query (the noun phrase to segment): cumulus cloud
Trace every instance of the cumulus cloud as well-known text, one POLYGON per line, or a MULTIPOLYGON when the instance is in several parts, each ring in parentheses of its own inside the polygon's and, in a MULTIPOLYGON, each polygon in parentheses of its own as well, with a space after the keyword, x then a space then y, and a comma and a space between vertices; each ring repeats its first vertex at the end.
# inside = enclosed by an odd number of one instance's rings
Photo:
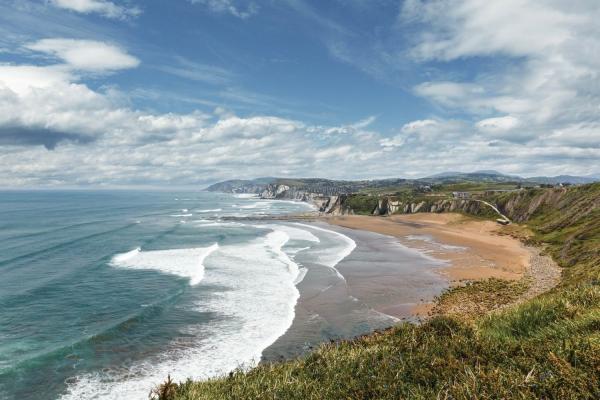
POLYGON ((189 0, 194 4, 199 4, 207 7, 210 11, 223 14, 224 13, 243 19, 249 18, 257 13, 259 9, 258 5, 254 1, 244 2, 247 3, 243 6, 238 4, 239 2, 235 0, 189 0))
POLYGON ((104 0, 51 0, 51 4, 59 8, 65 9, 80 13, 87 14, 96 13, 104 16, 108 18, 119 19, 124 19, 130 17, 134 17, 140 14, 141 10, 137 7, 128 7, 122 6, 110 1, 104 0))
MULTIPOLYGON (((600 16, 600 7, 596 1, 588 0, 563 1, 511 0, 493 3, 477 0, 438 0, 430 1, 410 0, 405 2, 400 18, 402 22, 417 27, 412 44, 407 53, 416 62, 422 64, 458 61, 472 61, 476 69, 480 60, 498 60, 498 67, 490 70, 479 70, 471 79, 453 80, 431 80, 414 86, 414 93, 430 100, 446 112, 470 115, 475 121, 475 130, 469 135, 483 134, 486 139, 521 143, 527 141, 529 146, 549 147, 560 141, 560 146, 547 154, 567 153, 572 156, 580 152, 568 151, 566 146, 576 146, 587 138, 598 138, 598 133, 588 128, 600 119, 600 79, 600 27, 596 22, 600 16)), ((495 146, 502 146, 501 142, 495 141, 495 146)))
MULTIPOLYGON (((57 65, 46 67, 27 65, 4 65, 0 64, 0 80, 5 87, 17 93, 21 93, 33 88, 46 88, 67 81, 70 77, 70 71, 62 65, 57 65)), ((3 89, 0 85, 0 91, 3 89)))
MULTIPOLYGON (((380 151, 378 144, 366 146, 360 144, 358 137, 373 119, 369 118, 347 126, 353 130, 341 139, 325 132, 336 127, 311 126, 302 122, 273 116, 256 116, 243 118, 219 109, 212 115, 197 111, 185 114, 153 113, 120 105, 118 92, 94 90, 80 82, 80 77, 71 72, 75 67, 91 71, 99 70, 97 64, 92 67, 62 53, 62 47, 53 42, 43 42, 28 47, 36 50, 53 52, 66 63, 43 67, 22 65, 3 65, 0 70, 0 153, 0 185, 125 185, 177 183, 190 184, 235 176, 248 177, 273 174, 275 169, 299 176, 311 170, 315 175, 329 174, 328 167, 332 163, 366 163, 380 151)), ((130 65, 122 62, 112 62, 101 67, 109 69, 130 65)))

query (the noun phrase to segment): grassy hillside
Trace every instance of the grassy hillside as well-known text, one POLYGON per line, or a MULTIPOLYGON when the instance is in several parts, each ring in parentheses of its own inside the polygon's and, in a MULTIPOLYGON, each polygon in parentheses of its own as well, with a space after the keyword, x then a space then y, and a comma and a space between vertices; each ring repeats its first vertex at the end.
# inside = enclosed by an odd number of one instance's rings
POLYGON ((561 285, 551 291, 518 306, 470 321, 456 317, 437 317, 420 326, 403 324, 386 331, 347 341, 325 344, 306 357, 293 361, 260 366, 248 372, 238 371, 229 376, 204 382, 190 382, 164 385, 155 395, 161 399, 417 399, 525 399, 536 398, 559 399, 600 399, 600 235, 600 184, 570 188, 560 195, 547 195, 541 192, 507 194, 497 202, 512 209, 515 215, 527 215, 524 221, 533 233, 533 241, 546 245, 549 252, 565 270, 561 285))

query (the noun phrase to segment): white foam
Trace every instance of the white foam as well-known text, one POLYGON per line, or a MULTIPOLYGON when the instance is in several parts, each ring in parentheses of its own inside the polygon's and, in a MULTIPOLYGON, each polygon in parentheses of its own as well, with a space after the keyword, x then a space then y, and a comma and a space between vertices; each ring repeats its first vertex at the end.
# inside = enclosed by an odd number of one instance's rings
POLYGON ((303 267, 301 267, 295 280, 294 281, 294 285, 298 285, 301 281, 302 282, 306 275, 308 271, 308 269, 303 267))
POLYGON ((196 212, 202 213, 219 212, 223 210, 220 208, 216 208, 218 209, 208 209, 200 210, 196 210, 196 212))
POLYGON ((291 254, 294 256, 298 253, 303 251, 306 250, 310 249, 312 247, 303 247, 299 248, 293 247, 292 248, 288 248, 286 249, 287 253, 291 254))
MULTIPOLYGON (((207 260, 206 284, 227 289, 210 295, 211 297, 195 304, 194 310, 211 313, 221 316, 217 322, 190 326, 180 333, 189 338, 195 338, 195 342, 183 349, 181 344, 170 346, 168 350, 152 359, 136 363, 124 370, 120 368, 91 374, 80 375, 69 386, 62 400, 87 399, 105 400, 112 399, 146 399, 151 388, 163 381, 169 373, 175 381, 183 381, 188 378, 201 379, 225 374, 238 367, 248 368, 254 366, 260 360, 263 351, 288 329, 294 318, 294 310, 299 293, 293 282, 298 278, 298 267, 281 249, 288 242, 289 236, 281 230, 276 230, 242 245, 224 245, 207 260)), ((130 262, 139 257, 144 251, 137 253, 128 252, 129 256, 118 258, 130 262)))
POLYGON ((209 227, 235 227, 246 226, 245 224, 237 222, 230 221, 210 220, 205 220, 199 219, 201 220, 197 220, 191 221, 195 224, 202 228, 209 227))
POLYGON ((332 269, 340 279, 345 280, 343 276, 335 267, 338 263, 351 254, 356 247, 355 241, 345 235, 335 231, 326 229, 312 225, 309 225, 301 223, 294 223, 297 225, 323 232, 333 235, 342 239, 342 245, 339 251, 327 251, 319 255, 319 263, 320 263, 332 269))
POLYGON ((259 208, 264 209, 272 207, 270 202, 255 202, 255 203, 244 205, 239 206, 239 208, 244 209, 254 209, 259 208))
POLYGON ((266 224, 262 225, 253 225, 258 228, 263 228, 275 230, 280 230, 285 232, 289 236, 291 240, 299 240, 312 242, 319 243, 320 239, 308 230, 304 229, 295 228, 287 225, 279 224, 266 224))
POLYGON ((140 247, 137 248, 128 252, 115 255, 112 259, 112 263, 120 263, 125 262, 130 259, 137 256, 140 253, 141 249, 140 247))
POLYGON ((234 197, 239 198, 246 198, 244 199, 251 198, 258 198, 258 194, 246 193, 242 193, 238 194, 234 194, 234 197))
POLYGON ((175 214, 169 215, 172 217, 190 217, 194 215, 190 213, 185 213, 187 214, 175 214))
POLYGON ((115 255, 111 261, 111 265, 124 268, 157 270, 166 273, 186 277, 190 279, 190 285, 196 285, 201 281, 204 275, 204 267, 203 262, 208 256, 219 248, 218 244, 216 243, 211 246, 203 248, 196 248, 150 251, 143 251, 139 248, 126 253, 115 255))

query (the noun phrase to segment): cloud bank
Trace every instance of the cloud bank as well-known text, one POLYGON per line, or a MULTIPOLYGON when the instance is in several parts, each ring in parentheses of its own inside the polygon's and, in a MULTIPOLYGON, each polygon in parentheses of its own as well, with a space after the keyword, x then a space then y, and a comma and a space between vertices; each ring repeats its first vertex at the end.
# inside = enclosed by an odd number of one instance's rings
MULTIPOLYGON (((360 115, 344 123, 320 124, 279 116, 277 112, 240 114, 223 107, 178 113, 161 112, 131 105, 128 93, 113 85, 92 85, 97 76, 110 77, 141 66, 140 58, 114 42, 56 37, 24 41, 21 46, 22 61, 0 65, 0 186, 38 186, 201 185, 221 179, 266 176, 316 176, 345 179, 423 176, 446 170, 496 169, 521 175, 598 174, 600 166, 600 6, 596 1, 565 1, 511 0, 495 3, 473 0, 407 0, 398 14, 394 29, 410 32, 403 47, 382 44, 377 50, 386 57, 376 71, 357 66, 380 79, 387 64, 399 61, 424 71, 408 89, 409 93, 430 102, 433 111, 383 131, 377 128, 381 115, 360 115), (468 75, 452 70, 470 68, 468 75)), ((220 68, 177 57, 172 65, 161 69, 169 75, 218 86, 228 85, 238 77, 220 68)), ((201 1, 212 11, 247 18, 243 7, 230 1, 201 1)), ((104 1, 69 2, 79 12, 104 12, 87 6, 104 1)), ((316 21, 326 21, 304 6, 301 11, 316 21)), ((355 50, 349 49, 343 61, 353 63, 355 50)), ((346 33, 346 27, 326 31, 346 33)))

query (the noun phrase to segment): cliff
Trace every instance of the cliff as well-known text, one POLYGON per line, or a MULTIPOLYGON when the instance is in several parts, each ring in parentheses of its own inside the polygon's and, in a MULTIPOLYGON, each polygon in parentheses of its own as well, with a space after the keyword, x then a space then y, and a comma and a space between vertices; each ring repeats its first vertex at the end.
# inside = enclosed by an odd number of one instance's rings
POLYGON ((250 181, 238 180, 222 182, 208 187, 207 190, 234 193, 251 193, 265 199, 283 199, 309 202, 315 205, 323 213, 335 215, 352 214, 375 215, 381 216, 422 212, 459 212, 480 217, 495 218, 504 221, 525 222, 546 208, 561 208, 565 210, 566 215, 583 214, 597 206, 598 199, 591 196, 580 196, 577 207, 567 207, 572 201, 573 193, 588 190, 597 190, 599 183, 576 186, 549 188, 514 186, 508 189, 488 190, 489 184, 482 185, 475 183, 448 184, 440 186, 429 186, 406 180, 356 181, 335 181, 320 179, 297 179, 262 178, 250 181), (468 187, 467 192, 454 192, 468 187), (581 203, 581 198, 586 199, 587 203, 581 203))
POLYGON ((473 215, 484 216, 492 216, 496 214, 489 206, 479 200, 471 199, 447 199, 449 198, 437 199, 420 198, 413 200, 399 200, 392 197, 384 197, 378 200, 377 206, 373 211, 373 215, 410 214, 410 213, 427 212, 435 213, 448 212, 462 212, 473 215))
POLYGON ((391 196, 383 196, 378 198, 376 206, 371 210, 373 215, 405 214, 421 212, 460 212, 477 216, 486 217, 505 216, 513 222, 526 222, 549 209, 560 209, 562 217, 557 220, 571 220, 584 217, 599 208, 600 198, 597 194, 600 187, 600 183, 577 186, 558 188, 535 188, 501 192, 484 193, 476 197, 463 199, 437 196, 406 196, 402 198, 391 196))
POLYGON ((339 193, 345 190, 350 190, 352 189, 344 186, 333 186, 325 184, 330 181, 318 181, 322 184, 307 184, 303 183, 294 185, 290 183, 284 184, 275 180, 270 182, 244 181, 229 181, 210 186, 207 190, 234 193, 242 193, 255 194, 264 199, 270 199, 291 200, 307 202, 315 205, 320 212, 333 215, 353 214, 352 209, 345 204, 347 197, 346 193, 339 193))

